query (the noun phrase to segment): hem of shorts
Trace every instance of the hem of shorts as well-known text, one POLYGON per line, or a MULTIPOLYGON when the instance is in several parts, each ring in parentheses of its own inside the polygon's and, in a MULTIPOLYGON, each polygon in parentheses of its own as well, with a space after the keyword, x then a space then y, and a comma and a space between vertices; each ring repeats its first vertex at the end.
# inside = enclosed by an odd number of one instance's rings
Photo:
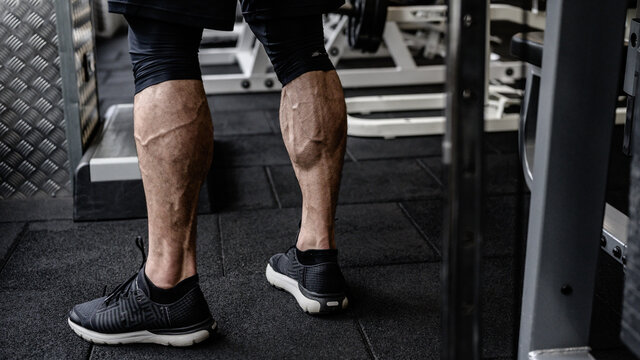
POLYGON ((135 84, 135 90, 134 95, 138 93, 151 86, 159 84, 167 81, 176 80, 202 80, 202 75, 184 75, 168 74, 157 76, 153 77, 152 79, 135 84))
POLYGON ((335 70, 335 68, 331 62, 327 58, 328 64, 324 63, 317 66, 310 68, 297 66, 299 67, 282 79, 279 79, 283 87, 292 81, 299 77, 308 72, 317 71, 323 71, 325 72, 335 70))
POLYGON ((117 1, 109 0, 108 7, 109 12, 127 15, 144 17, 172 23, 177 23, 188 26, 200 27, 224 31, 230 31, 234 28, 235 18, 211 17, 210 16, 204 17, 172 11, 155 7, 121 3, 117 1), (181 16, 176 17, 177 13, 181 16))
POLYGON ((253 19, 261 20, 277 18, 291 17, 295 17, 318 14, 328 13, 338 9, 341 5, 337 6, 328 6, 324 3, 323 5, 309 6, 295 6, 284 9, 279 8, 275 9, 266 9, 243 12, 243 17, 248 20, 253 19))

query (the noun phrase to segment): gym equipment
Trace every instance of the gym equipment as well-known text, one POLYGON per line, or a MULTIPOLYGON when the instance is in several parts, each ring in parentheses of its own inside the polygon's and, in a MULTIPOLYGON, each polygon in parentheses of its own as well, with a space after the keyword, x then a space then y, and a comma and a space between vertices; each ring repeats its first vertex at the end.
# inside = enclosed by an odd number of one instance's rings
MULTIPOLYGON (((432 110, 444 111, 446 100, 446 93, 430 93, 426 94, 412 94, 356 97, 346 98, 348 126, 348 136, 393 138, 404 136, 417 136, 443 134, 445 130, 445 119, 444 115, 414 117, 403 116, 394 118, 374 119, 353 115, 357 114, 369 114, 379 112, 417 111, 432 110)), ((520 116, 518 112, 506 112, 511 108, 519 108, 522 91, 505 85, 488 85, 488 99, 485 108, 485 132, 517 130, 520 116)))
POLYGON ((448 185, 443 238, 442 282, 444 286, 442 326, 443 330, 442 359, 477 360, 481 358, 480 343, 480 266, 483 220, 483 178, 484 146, 483 139, 484 127, 485 79, 487 40, 487 3, 480 1, 450 0, 447 70, 447 127, 443 143, 443 162, 448 180, 448 185))
POLYGON ((0 1, 0 10, 3 15, 0 24, 0 62, 2 69, 0 73, 0 199, 23 199, 35 197, 44 198, 70 195, 74 183, 70 178, 92 136, 99 125, 98 106, 96 88, 94 45, 90 3, 86 1, 52 1, 35 0, 31 1, 0 1))
MULTIPOLYGON (((514 35, 511 44, 511 52, 519 58, 527 63, 527 76, 525 92, 519 125, 517 127, 520 158, 525 181, 529 188, 533 190, 533 170, 538 109, 538 102, 540 91, 540 82, 544 37, 542 32, 519 34, 514 35)), ((602 249, 622 264, 626 258, 627 246, 627 229, 628 217, 610 205, 606 203, 601 242, 602 249)), ((630 113, 624 108, 620 107, 615 110, 615 124, 624 124, 630 113)))
POLYGON ((532 173, 533 179, 528 232, 518 355, 518 359, 592 359, 588 347, 595 278, 605 210, 605 195, 610 143, 616 109, 618 74, 620 64, 627 2, 605 2, 598 0, 571 1, 556 0, 547 3, 547 18, 541 75, 535 143, 535 161, 532 173), (585 54, 585 40, 588 47, 599 51, 589 51, 589 61, 583 61, 585 54))
POLYGON ((111 106, 106 113, 104 125, 99 135, 88 149, 82 158, 75 172, 76 187, 74 194, 74 220, 90 220, 144 217, 146 213, 146 206, 133 134, 133 104, 111 106))
MULTIPOLYGON (((134 148, 127 138, 132 136, 132 108, 130 104, 120 104, 108 110, 106 120, 100 134, 84 155, 75 173, 75 178, 78 184, 75 194, 75 220, 88 220, 144 216, 146 212, 134 148), (108 141, 109 146, 99 144, 108 141)), ((391 56, 399 66, 392 68, 344 69, 339 72, 343 85, 366 86, 420 84, 432 82, 444 83, 445 65, 418 66, 411 53, 415 46, 423 46, 401 29, 433 28, 437 39, 431 45, 431 53, 444 53, 444 48, 439 49, 447 13, 445 5, 388 7, 387 21, 383 34, 386 44, 373 55, 352 51, 348 45, 347 33, 348 17, 335 14, 328 15, 325 25, 328 52, 334 62, 364 56, 368 57, 391 56)), ((243 70, 243 74, 204 75, 203 80, 208 93, 268 90, 277 90, 279 86, 274 74, 267 71, 270 64, 266 54, 245 23, 237 23, 233 32, 225 33, 207 30, 204 35, 206 44, 213 37, 237 41, 234 48, 202 49, 200 53, 201 61, 206 70, 207 64, 227 64, 235 60, 243 70)), ((495 82, 489 89, 489 100, 487 109, 488 127, 497 130, 505 130, 517 127, 517 114, 504 111, 516 103, 520 95, 519 91, 502 84, 513 82, 521 77, 521 61, 492 61, 488 76, 495 82)), ((412 135, 421 131, 425 133, 442 133, 444 129, 443 117, 410 120, 400 119, 400 126, 392 121, 387 121, 388 127, 378 119, 374 122, 351 114, 349 132, 354 135, 361 135, 359 131, 387 137, 412 135)), ((403 95, 382 98, 385 105, 393 104, 398 111, 413 106, 421 107, 420 102, 429 107, 444 109, 444 94, 425 95, 415 97, 403 95)), ((524 15, 544 21, 543 14, 533 15, 510 5, 491 5, 491 13, 496 19, 522 21, 524 15)), ((370 106, 380 99, 352 98, 347 100, 349 111, 373 112, 378 111, 370 106)))
MULTIPOLYGON (((444 49, 442 38, 447 11, 447 7, 443 5, 414 5, 410 6, 387 6, 386 24, 381 29, 382 45, 375 54, 359 54, 349 47, 349 15, 329 14, 325 23, 326 47, 331 60, 338 69, 338 73, 344 88, 441 84, 445 81, 445 66, 441 64, 418 65, 411 51, 421 47, 427 56, 442 55, 444 49), (382 56, 390 57, 395 65, 383 67, 341 68, 341 61, 355 58, 377 58, 382 56)), ((203 49, 200 53, 200 62, 206 69, 203 78, 206 94, 259 92, 280 90, 280 85, 271 69, 271 65, 265 52, 260 43, 256 41, 246 24, 236 24, 237 44, 233 48, 211 49, 203 49), (241 72, 230 74, 207 74, 206 65, 231 64, 235 62, 239 65, 241 72)), ((540 29, 544 28, 544 14, 540 13, 536 14, 511 5, 492 4, 490 10, 492 20, 525 23, 532 27, 540 29)), ((508 84, 523 77, 521 61, 502 61, 498 59, 491 62, 490 69, 490 78, 508 84)), ((369 46, 374 47, 376 35, 367 34, 369 46)), ((205 36, 219 36, 214 32, 205 32, 205 36)))
MULTIPOLYGON (((365 118, 354 114, 367 114, 379 111, 391 111, 444 110, 444 104, 445 94, 408 95, 402 95, 378 97, 346 98, 349 124, 348 134, 352 136, 393 138, 400 136, 416 136, 442 134, 444 129, 444 117, 439 115, 427 117, 409 117, 405 116, 396 118, 375 119, 365 118)), ((507 85, 513 82, 513 79, 496 76, 496 72, 490 71, 490 83, 486 105, 486 131, 509 131, 518 129, 519 114, 512 110, 519 108, 522 95, 521 91, 507 85)), ((446 15, 446 6, 422 6, 420 11, 424 11, 423 15, 430 19, 429 23, 433 25, 442 26, 438 19, 444 19, 446 15)), ((505 20, 514 21, 513 15, 514 7, 509 5, 492 4, 490 8, 492 20, 505 20)), ((534 26, 544 28, 544 16, 537 12, 521 12, 520 17, 527 17, 526 21, 532 21, 534 26)), ((516 67, 518 72, 517 78, 521 77, 521 66, 514 64, 514 68, 507 68, 506 74, 514 74, 516 67)), ((439 39, 444 38, 444 29, 430 31, 439 39)), ((491 61, 491 69, 501 63, 500 61, 491 61)), ((621 109, 620 120, 624 117, 624 109, 621 109)), ((428 43, 425 48, 430 48, 428 43)))
POLYGON ((381 45, 383 32, 387 16, 387 12, 388 0, 353 0, 352 11, 349 15, 348 30, 348 36, 349 44, 352 48, 361 50, 364 52, 370 52, 375 53, 381 45))

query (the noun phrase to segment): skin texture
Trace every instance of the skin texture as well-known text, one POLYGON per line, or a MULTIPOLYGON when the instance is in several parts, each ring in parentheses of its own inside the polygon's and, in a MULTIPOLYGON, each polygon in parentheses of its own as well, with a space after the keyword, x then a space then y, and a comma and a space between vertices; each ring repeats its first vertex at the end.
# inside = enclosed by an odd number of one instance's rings
POLYGON ((146 266, 146 275, 157 287, 170 288, 182 280, 196 273, 195 243, 196 239, 196 215, 199 192, 210 166, 213 152, 213 128, 209 109, 201 80, 173 80, 148 87, 136 95, 134 101, 134 133, 147 204, 149 232, 149 254, 146 266))
MULTIPOLYGON (((213 149, 213 128, 209 109, 201 80, 172 80, 148 87, 136 95, 134 101, 134 132, 147 204, 149 223, 149 254, 145 270, 147 277, 158 287, 171 288, 183 279, 196 274, 196 215, 199 192, 211 164, 213 149)), ((291 160, 303 196, 302 221, 297 246, 300 250, 335 248, 334 221, 346 143, 346 108, 341 84, 335 71, 316 71, 306 73, 286 85, 282 91, 280 117, 283 139, 291 160)))
POLYGON ((303 74, 285 86, 282 91, 280 111, 280 121, 283 139, 301 189, 303 199, 301 228, 297 243, 298 250, 335 248, 335 215, 347 136, 346 109, 342 87, 335 71, 315 71, 303 74))

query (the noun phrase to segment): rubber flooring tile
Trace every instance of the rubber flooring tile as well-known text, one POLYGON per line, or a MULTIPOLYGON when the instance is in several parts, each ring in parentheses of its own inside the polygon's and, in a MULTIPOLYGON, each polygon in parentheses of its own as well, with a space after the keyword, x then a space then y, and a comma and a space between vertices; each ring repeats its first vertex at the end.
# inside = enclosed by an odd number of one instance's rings
POLYGON ((442 151, 442 136, 426 136, 422 137, 408 137, 392 139, 348 137, 347 148, 356 160, 421 157, 434 156, 440 155, 442 151))
MULTIPOLYGON (((513 255, 514 243, 518 241, 517 234, 518 229, 522 231, 520 242, 526 235, 526 226, 528 219, 529 196, 525 195, 519 201, 517 195, 493 196, 486 198, 484 223, 483 254, 487 256, 508 256, 513 255), (518 225, 518 206, 521 206, 520 221, 520 229, 518 225)), ((402 205, 418 225, 428 240, 441 252, 442 248, 442 227, 444 220, 444 205, 441 199, 420 201, 403 202, 402 205)))
POLYGON ((348 313, 329 317, 314 317, 303 313, 291 296, 270 286, 263 274, 247 275, 229 274, 223 278, 215 279, 201 279, 201 286, 219 327, 219 332, 211 339, 190 349, 181 349, 147 345, 137 345, 125 347, 96 346, 90 359, 163 359, 167 358, 220 359, 282 359, 286 358, 307 359, 334 359, 339 358, 368 359, 368 352, 356 322, 348 313))
POLYGON ((268 93, 231 94, 220 94, 207 96, 209 105, 212 111, 236 111, 259 110, 275 110, 279 109, 280 101, 280 92, 270 92, 268 93))
POLYGON ((0 223, 0 267, 1 269, 9 255, 11 249, 18 237, 21 233, 25 226, 25 223, 19 222, 14 223, 0 223))
POLYGON ((239 109, 238 111, 213 112, 212 117, 215 134, 222 136, 253 135, 260 134, 269 134, 273 132, 271 125, 272 121, 273 112, 262 110, 255 110, 243 111, 239 109))
POLYGON ((267 168, 260 166, 253 167, 233 168, 213 168, 210 172, 208 178, 208 188, 211 207, 214 211, 224 211, 269 208, 277 207, 276 199, 271 187, 267 173, 267 168))
MULTIPOLYGON (((518 192, 518 178, 521 173, 521 167, 517 153, 515 154, 487 154, 485 161, 485 167, 484 171, 485 177, 485 185, 486 193, 490 195, 507 194, 513 194, 518 192)), ((433 157, 429 158, 419 159, 438 179, 444 179, 442 160, 440 157, 433 157)), ((529 192, 523 181, 521 189, 525 192, 529 192)))
MULTIPOLYGON (((340 205, 337 212, 336 239, 339 249, 339 261, 344 267, 353 266, 374 265, 426 261, 437 261, 437 255, 416 229, 397 204, 368 204, 364 205, 340 205)), ((247 274, 264 272, 268 260, 273 254, 285 251, 295 243, 301 209, 295 208, 238 212, 220 215, 220 227, 223 249, 225 273, 238 273, 247 274)))
MULTIPOLYGON (((440 264, 435 263, 353 268, 345 269, 345 276, 350 286, 353 309, 373 350, 373 355, 380 359, 440 359, 440 330, 441 303, 440 264)), ((483 267, 482 290, 483 304, 482 320, 483 346, 482 353, 484 358, 507 357, 511 355, 512 330, 514 326, 512 281, 510 263, 508 259, 492 259, 485 261, 483 267)))
MULTIPOLYGON (((0 275, 0 287, 4 289, 46 291, 57 288, 61 291, 76 286, 87 286, 112 289, 136 272, 142 262, 141 254, 134 242, 136 236, 142 236, 146 243, 147 220, 116 221, 83 223, 74 223, 70 221, 44 222, 32 223, 22 237, 0 275)), ((201 266, 200 272, 206 276, 221 276, 221 268, 217 215, 199 215, 198 242, 198 260, 201 266)), ((80 299, 67 305, 70 306, 88 299, 80 299)))
POLYGON ((291 164, 282 139, 279 135, 263 135, 228 137, 218 136, 214 134, 214 155, 213 159, 214 167, 240 167, 266 165, 284 165, 291 164))
MULTIPOLYGON (((406 200, 425 199, 442 195, 442 188, 438 182, 424 170, 416 160, 410 159, 400 159, 396 160, 384 160, 349 162, 344 163, 339 200, 340 204, 376 202, 390 202, 406 200)), ((270 166, 275 188, 283 207, 301 206, 301 195, 292 166, 270 166)))

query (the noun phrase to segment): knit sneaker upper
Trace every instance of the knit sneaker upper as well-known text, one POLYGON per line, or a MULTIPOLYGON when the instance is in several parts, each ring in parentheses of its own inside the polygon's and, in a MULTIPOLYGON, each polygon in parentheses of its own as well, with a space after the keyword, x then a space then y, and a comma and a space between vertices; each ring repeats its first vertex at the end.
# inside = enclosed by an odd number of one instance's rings
POLYGON ((295 246, 292 246, 287 252, 274 255, 269 261, 270 265, 274 270, 291 278, 296 280, 300 286, 311 292, 318 294, 339 294, 345 292, 345 281, 337 261, 337 251, 333 251, 332 256, 326 257, 322 262, 312 265, 305 265, 299 262, 295 246))

